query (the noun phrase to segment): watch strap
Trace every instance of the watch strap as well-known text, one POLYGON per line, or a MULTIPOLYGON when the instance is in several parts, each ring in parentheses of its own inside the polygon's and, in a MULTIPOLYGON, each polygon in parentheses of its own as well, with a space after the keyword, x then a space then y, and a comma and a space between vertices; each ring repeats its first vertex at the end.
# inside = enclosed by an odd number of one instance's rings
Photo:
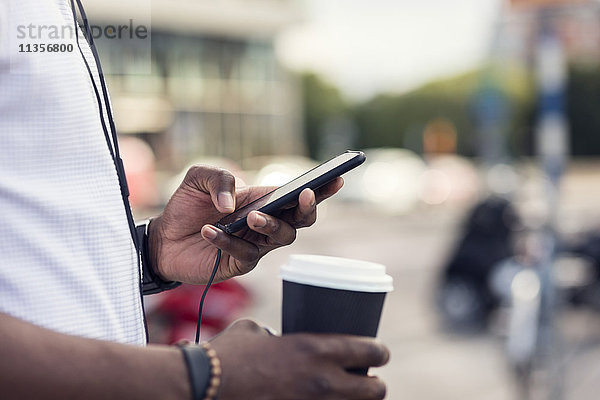
POLYGON ((163 291, 172 289, 178 287, 182 283, 175 281, 165 281, 156 273, 152 264, 149 252, 148 241, 148 229, 151 222, 152 221, 148 220, 138 224, 137 224, 135 228, 139 246, 138 251, 142 268, 142 294, 146 295, 159 293, 163 291))

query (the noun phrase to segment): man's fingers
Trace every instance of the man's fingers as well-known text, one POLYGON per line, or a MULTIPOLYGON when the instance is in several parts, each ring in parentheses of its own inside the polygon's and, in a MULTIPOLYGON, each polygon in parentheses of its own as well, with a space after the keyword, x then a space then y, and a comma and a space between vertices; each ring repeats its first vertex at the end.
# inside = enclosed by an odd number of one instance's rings
POLYGON ((239 319, 232 323, 227 329, 227 330, 231 332, 246 333, 251 333, 266 336, 270 336, 269 329, 261 325, 255 321, 250 319, 239 319))
POLYGON ((357 400, 380 400, 385 398, 386 392, 386 387, 382 380, 376 377, 363 376, 347 372, 342 369, 328 369, 314 375, 303 382, 304 388, 310 396, 305 398, 332 399, 357 400))
POLYGON ((210 194, 213 203, 219 212, 227 214, 235 211, 235 177, 228 171, 223 169, 207 166, 193 166, 186 175, 186 180, 203 192, 210 194))
POLYGON ((301 192, 296 202, 285 207, 285 211, 281 213, 279 219, 273 218, 265 214, 253 212, 248 215, 248 226, 253 230, 269 237, 269 244, 276 245, 287 245, 291 243, 295 240, 296 234, 295 229, 311 226, 316 222, 317 216, 317 204, 338 192, 343 185, 343 179, 338 177, 321 188, 316 191, 307 188, 301 192), (284 225, 289 224, 289 227, 284 225))
MULTIPOLYGON (((201 234, 204 239, 235 259, 245 264, 252 265, 263 255, 274 248, 291 244, 296 238, 296 229, 286 222, 272 216, 257 211, 253 211, 248 216, 247 221, 250 229, 260 234, 257 239, 252 241, 246 240, 234 235, 229 235, 213 225, 206 225, 202 227, 201 234)), ((249 271, 236 271, 239 273, 245 273, 249 271)))
POLYGON ((313 225, 316 221, 317 217, 317 208, 316 206, 317 202, 315 193, 309 189, 304 189, 300 194, 298 200, 298 204, 294 211, 293 220, 292 224, 295 228, 299 228, 306 227, 313 225))
POLYGON ((377 377, 361 376, 357 376, 353 375, 351 379, 339 379, 344 383, 339 387, 339 392, 344 395, 343 399, 354 400, 352 399, 361 400, 380 400, 385 398, 387 390, 385 383, 377 377))
POLYGON ((232 174, 225 170, 219 170, 209 176, 208 181, 208 186, 212 201, 219 212, 223 213, 232 213, 235 209, 235 178, 232 174))
POLYGON ((227 253, 232 257, 242 262, 251 263, 255 262, 260 257, 260 250, 256 245, 233 235, 229 235, 212 225, 206 225, 202 227, 201 233, 203 238, 223 251, 227 253))
POLYGON ((389 361, 390 354, 388 349, 382 344, 372 339, 355 337, 347 337, 340 341, 340 336, 333 336, 330 338, 324 337, 322 341, 322 347, 320 350, 324 357, 334 360, 345 368, 359 368, 376 367, 384 365, 389 361))
POLYGON ((316 200, 317 204, 330 197, 337 193, 344 185, 344 181, 342 177, 338 177, 325 185, 316 190, 315 189, 316 200))
POLYGON ((296 238, 296 229, 285 221, 257 211, 253 211, 248 215, 247 222, 250 229, 265 236, 265 244, 268 246, 284 246, 293 243, 296 238))
POLYGON ((350 400, 383 399, 386 393, 385 384, 378 378, 359 375, 345 371, 349 369, 354 369, 381 366, 389 361, 389 352, 387 348, 373 339, 346 335, 300 334, 296 335, 289 335, 288 339, 296 341, 296 349, 304 354, 308 354, 314 362, 327 368, 332 365, 335 369, 327 369, 332 373, 328 374, 321 373, 311 381, 307 382, 309 389, 317 398, 327 398, 334 393, 341 398, 350 400))

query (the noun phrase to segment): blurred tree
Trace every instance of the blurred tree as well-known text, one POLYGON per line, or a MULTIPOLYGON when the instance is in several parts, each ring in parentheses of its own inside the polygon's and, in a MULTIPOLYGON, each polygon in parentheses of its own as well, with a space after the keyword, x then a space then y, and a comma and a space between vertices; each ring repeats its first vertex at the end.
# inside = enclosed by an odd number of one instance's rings
MULTIPOLYGON (((313 73, 302 74, 305 134, 311 157, 316 158, 330 152, 326 148, 331 145, 326 133, 331 126, 340 127, 339 120, 353 124, 354 128, 349 130, 345 143, 351 142, 356 148, 391 147, 407 148, 418 153, 423 153, 423 133, 429 123, 440 119, 450 122, 456 129, 457 153, 468 156, 477 155, 478 131, 475 115, 476 94, 481 92, 482 77, 490 75, 483 69, 427 84, 406 94, 380 94, 364 102, 354 105, 346 101, 338 89, 313 73)), ((576 156, 600 156, 600 70, 600 66, 572 64, 569 70, 567 107, 571 138, 571 155, 576 156)), ((501 89, 508 103, 509 111, 505 117, 509 120, 502 126, 506 149, 511 157, 533 156, 533 134, 536 118, 536 93, 534 77, 521 67, 504 68, 495 83, 501 89)))
POLYGON ((359 127, 359 147, 407 147, 418 152, 423 147, 418 143, 422 140, 423 128, 432 121, 440 119, 446 120, 453 124, 457 131, 457 143, 459 152, 465 154, 471 154, 473 145, 473 128, 470 118, 469 102, 470 96, 476 82, 475 75, 471 73, 449 80, 432 83, 411 92, 401 95, 379 95, 355 108, 356 119, 359 127))
POLYGON ((323 144, 322 135, 328 122, 335 118, 339 118, 348 113, 350 107, 337 88, 314 73, 309 72, 301 75, 301 80, 303 95, 304 129, 306 142, 308 146, 310 158, 318 159, 321 154, 320 148, 323 144))
MULTIPOLYGON (((456 128, 457 152, 463 155, 475 155, 478 141, 478 128, 475 118, 475 97, 480 91, 484 74, 478 70, 447 79, 433 82, 415 90, 401 95, 379 95, 355 108, 356 119, 359 127, 359 147, 404 147, 420 153, 423 151, 422 143, 424 129, 430 122, 442 119, 452 124, 456 128)), ((499 84, 507 98, 511 109, 506 123, 503 129, 509 151, 514 154, 526 154, 529 140, 522 137, 530 132, 533 91, 530 77, 522 71, 507 71, 499 84)))

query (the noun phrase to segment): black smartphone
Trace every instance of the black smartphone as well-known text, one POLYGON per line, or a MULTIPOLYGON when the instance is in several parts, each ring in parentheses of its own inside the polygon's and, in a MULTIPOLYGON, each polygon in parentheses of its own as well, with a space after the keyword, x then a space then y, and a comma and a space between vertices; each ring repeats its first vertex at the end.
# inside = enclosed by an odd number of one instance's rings
POLYGON ((319 165, 300 176, 235 211, 223 218, 215 224, 218 228, 229 234, 235 233, 247 226, 247 215, 252 211, 256 210, 271 215, 275 215, 286 206, 296 201, 299 195, 305 188, 309 188, 313 190, 317 189, 341 175, 362 164, 366 158, 365 154, 359 151, 351 151, 349 150, 319 165))

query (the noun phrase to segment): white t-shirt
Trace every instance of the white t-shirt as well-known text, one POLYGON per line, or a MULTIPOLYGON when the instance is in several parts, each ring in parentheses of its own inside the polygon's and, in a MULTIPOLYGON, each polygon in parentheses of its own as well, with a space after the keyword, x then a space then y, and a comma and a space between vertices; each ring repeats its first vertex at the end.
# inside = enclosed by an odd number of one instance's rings
MULTIPOLYGON (((87 337, 136 344, 146 343, 140 291, 140 273, 120 191, 117 174, 101 127, 98 106, 89 75, 74 37, 61 38, 60 42, 73 44, 73 51, 56 53, 20 52, 19 44, 48 43, 49 39, 37 38, 36 26, 74 26, 69 0, 0 0, 0 311, 55 331, 87 337), (34 25, 33 36, 29 34, 28 27, 34 25)), ((85 40, 81 35, 80 44, 99 84, 93 57, 85 40)))

